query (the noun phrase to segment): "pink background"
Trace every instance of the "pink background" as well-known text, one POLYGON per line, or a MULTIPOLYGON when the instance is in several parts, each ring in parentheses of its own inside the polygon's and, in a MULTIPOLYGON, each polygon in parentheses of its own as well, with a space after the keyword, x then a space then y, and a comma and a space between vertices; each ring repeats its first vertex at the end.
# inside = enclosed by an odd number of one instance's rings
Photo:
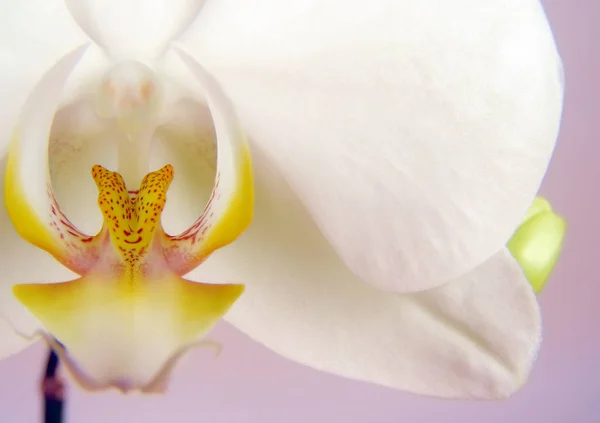
MULTIPOLYGON (((540 297, 544 318, 544 340, 539 358, 528 385, 511 400, 500 403, 449 402, 416 397, 408 394, 323 374, 290 362, 265 349, 225 324, 218 328, 214 336, 225 344, 223 355, 215 362, 207 352, 194 352, 176 373, 169 393, 163 397, 122 397, 115 394, 86 394, 73 387, 69 390, 68 421, 72 423, 129 422, 241 422, 282 422, 333 421, 355 422, 518 423, 600 423, 600 281, 595 280, 594 266, 600 266, 598 210, 600 202, 595 196, 600 180, 600 49, 597 43, 600 36, 600 0, 545 0, 545 5, 565 62, 567 79, 566 104, 560 141, 542 191, 568 220, 569 228, 564 254, 548 286, 540 297)), ((31 423, 40 421, 40 401, 36 390, 46 351, 40 344, 0 364, 0 423, 31 423)))

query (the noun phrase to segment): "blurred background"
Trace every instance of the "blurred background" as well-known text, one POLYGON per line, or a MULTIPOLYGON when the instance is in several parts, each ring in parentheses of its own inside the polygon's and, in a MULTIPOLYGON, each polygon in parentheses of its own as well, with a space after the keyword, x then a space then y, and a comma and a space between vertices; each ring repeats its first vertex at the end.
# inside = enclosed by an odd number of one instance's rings
MULTIPOLYGON (((216 361, 209 350, 193 352, 175 373, 168 395, 161 397, 121 396, 112 393, 89 395, 71 386, 67 393, 66 423, 139 422, 152 423, 165 422, 258 423, 328 421, 393 423, 400 422, 473 423, 600 423, 600 270, 600 199, 600 51, 600 0, 545 0, 544 4, 565 63, 567 83, 565 110, 559 143, 541 192, 567 220, 569 227, 563 255, 551 279, 540 297, 544 320, 544 339, 539 358, 528 385, 510 400, 499 403, 469 403, 426 399, 379 387, 323 374, 288 361, 267 350, 225 324, 219 325, 213 337, 225 345, 222 356, 216 361)), ((41 399, 37 388, 45 365, 47 351, 43 345, 37 345, 15 357, 0 362, 0 423, 41 423, 41 399)))

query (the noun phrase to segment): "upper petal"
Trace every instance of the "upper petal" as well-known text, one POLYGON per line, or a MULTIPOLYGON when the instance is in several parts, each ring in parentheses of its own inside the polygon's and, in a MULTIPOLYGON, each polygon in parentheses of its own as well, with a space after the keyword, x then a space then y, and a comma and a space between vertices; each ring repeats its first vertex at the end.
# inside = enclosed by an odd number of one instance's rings
POLYGON ((104 48, 108 54, 117 60, 130 59, 153 59, 160 54, 169 42, 183 32, 195 20, 205 0, 161 0, 149 2, 145 0, 130 0, 125 2, 117 0, 65 0, 72 15, 77 22, 93 41, 104 48))
POLYGON ((450 2, 399 0, 348 1, 330 0, 281 2, 277 0, 225 0, 208 2, 192 29, 181 40, 217 77, 234 104, 243 125, 256 147, 270 156, 332 245, 356 275, 382 289, 404 292, 424 290, 458 277, 488 258, 505 245, 533 201, 553 151, 561 114, 563 88, 561 63, 543 9, 537 0, 454 1, 450 2))
POLYGON ((540 341, 540 315, 535 296, 518 263, 504 249, 466 275, 443 286, 423 293, 402 295, 380 291, 361 282, 342 263, 289 191, 270 182, 276 175, 261 174, 257 165, 256 213, 254 223, 237 242, 215 254, 189 276, 197 280, 224 280, 246 284, 245 292, 225 318, 253 338, 282 355, 323 371, 421 394, 441 397, 495 399, 509 396, 525 383, 540 341))
POLYGON ((0 151, 4 151, 10 139, 10 133, 28 93, 44 72, 57 60, 73 48, 86 40, 85 34, 79 29, 69 14, 63 0, 12 0, 3 2, 0 18, 0 89, 2 93, 0 100, 0 151))

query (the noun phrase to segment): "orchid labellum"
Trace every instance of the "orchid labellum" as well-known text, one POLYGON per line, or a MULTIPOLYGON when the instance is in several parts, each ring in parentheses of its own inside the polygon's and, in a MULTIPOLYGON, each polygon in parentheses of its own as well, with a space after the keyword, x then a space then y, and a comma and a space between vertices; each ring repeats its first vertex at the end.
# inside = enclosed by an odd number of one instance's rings
POLYGON ((71 373, 85 388, 160 391, 178 357, 202 341, 221 317, 281 355, 324 371, 426 395, 453 398, 503 398, 513 393, 526 381, 540 342, 540 311, 523 266, 536 265, 531 277, 542 285, 556 259, 564 230, 561 220, 550 222, 556 233, 552 250, 536 257, 536 228, 514 234, 536 195, 550 159, 559 127, 563 91, 562 66, 545 16, 538 0, 343 0, 10 0, 3 6, 0 44, 2 173, 6 210, 1 213, 2 273, 0 288, 0 356, 9 356, 40 337, 56 347, 71 373), (515 237, 510 253, 506 246, 513 233, 515 237))

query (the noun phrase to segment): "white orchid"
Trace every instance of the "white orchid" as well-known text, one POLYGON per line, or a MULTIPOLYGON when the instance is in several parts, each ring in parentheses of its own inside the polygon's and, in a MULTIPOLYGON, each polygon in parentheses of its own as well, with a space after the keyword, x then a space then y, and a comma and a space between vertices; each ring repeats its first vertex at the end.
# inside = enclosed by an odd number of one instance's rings
POLYGON ((505 247, 536 195, 550 159, 559 127, 563 93, 562 66, 539 0, 251 0, 11 0, 3 4, 0 66, 4 192, 6 210, 2 214, 2 278, 0 286, 0 356, 9 356, 41 336, 57 348, 73 376, 87 389, 161 390, 177 358, 202 340, 220 317, 282 355, 324 371, 426 395, 453 398, 501 398, 512 394, 526 381, 540 341, 540 314, 535 295, 520 265, 505 247))

